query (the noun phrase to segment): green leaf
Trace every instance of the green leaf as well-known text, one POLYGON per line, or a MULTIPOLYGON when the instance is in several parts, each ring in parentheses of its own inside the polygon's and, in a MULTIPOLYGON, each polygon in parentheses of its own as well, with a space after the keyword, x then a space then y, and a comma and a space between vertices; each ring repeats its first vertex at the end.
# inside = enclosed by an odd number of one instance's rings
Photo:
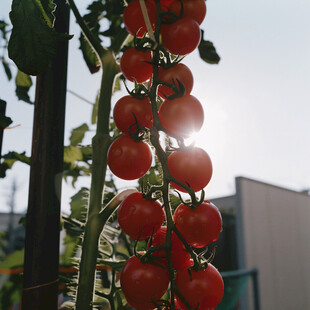
POLYGON ((87 124, 85 123, 80 126, 72 130, 71 136, 70 139, 70 143, 72 146, 76 146, 80 143, 81 143, 85 135, 85 132, 89 130, 89 128, 87 124))
POLYGON ((83 56, 84 59, 90 72, 93 73, 94 73, 98 72, 101 66, 98 58, 96 54, 92 48, 89 43, 85 38, 83 34, 81 32, 80 39, 80 48, 82 52, 83 56))
POLYGON ((64 149, 64 161, 68 163, 72 163, 72 164, 76 161, 80 161, 83 159, 83 155, 81 149, 77 147, 71 145, 69 146, 65 146, 64 149))
POLYGON ((33 104, 33 102, 31 102, 28 92, 32 85, 32 80, 30 76, 19 70, 18 70, 15 81, 16 85, 16 89, 15 91, 17 96, 19 100, 22 100, 28 103, 33 104))
POLYGON ((30 158, 25 155, 25 152, 21 153, 14 152, 10 152, 5 155, 2 156, 3 160, 4 159, 0 165, 0 178, 4 178, 6 176, 6 172, 7 170, 12 168, 13 164, 17 161, 24 162, 22 163, 30 164, 30 158))
POLYGON ((5 258, 0 264, 0 268, 3 269, 11 269, 11 268, 23 266, 24 258, 24 249, 20 250, 18 250, 12 253, 5 258))
POLYGON ((70 208, 71 206, 71 211, 70 218, 74 218, 79 220, 83 220, 85 217, 87 209, 88 203, 89 191, 86 187, 82 187, 75 195, 71 197, 70 208))
POLYGON ((8 25, 4 20, 0 20, 0 30, 2 34, 3 39, 6 40, 7 40, 6 33, 7 35, 7 31, 6 28, 8 25))
POLYGON ((2 57, 1 60, 2 63, 6 74, 9 81, 12 79, 12 75, 9 65, 5 59, 6 58, 2 57))
POLYGON ((210 64, 218 64, 220 60, 220 56, 218 55, 216 50, 212 42, 208 41, 205 41, 203 37, 204 37, 204 32, 202 29, 202 38, 200 43, 198 47, 199 52, 201 59, 210 64))
POLYGON ((66 34, 57 33, 52 27, 54 20, 52 13, 52 11, 55 7, 50 0, 13 0, 12 6, 12 10, 10 13, 10 17, 13 27, 9 42, 8 49, 9 56, 15 63, 20 70, 31 75, 38 75, 48 68, 48 67, 56 53, 59 40, 67 40, 73 37, 66 34))
POLYGON ((9 117, 4 116, 0 116, 0 130, 4 130, 2 129, 6 128, 13 122, 11 118, 9 117))

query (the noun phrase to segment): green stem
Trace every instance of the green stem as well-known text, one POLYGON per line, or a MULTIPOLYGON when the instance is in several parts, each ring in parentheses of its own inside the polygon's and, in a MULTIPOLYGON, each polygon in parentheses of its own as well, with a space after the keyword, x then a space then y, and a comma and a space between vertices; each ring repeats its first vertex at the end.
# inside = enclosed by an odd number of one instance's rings
POLYGON ((109 135, 109 120, 110 116, 112 91, 115 77, 119 70, 112 53, 108 52, 101 58, 102 66, 102 77, 101 86, 98 104, 98 117, 96 134, 93 138, 92 142, 93 150, 92 175, 90 195, 89 206, 87 220, 82 248, 82 253, 79 274, 79 279, 76 306, 76 310, 87 310, 92 309, 92 305, 95 275, 96 263, 98 252, 98 246, 100 234, 106 221, 109 216, 99 216, 102 207, 104 184, 107 165, 107 152, 112 140, 109 135))

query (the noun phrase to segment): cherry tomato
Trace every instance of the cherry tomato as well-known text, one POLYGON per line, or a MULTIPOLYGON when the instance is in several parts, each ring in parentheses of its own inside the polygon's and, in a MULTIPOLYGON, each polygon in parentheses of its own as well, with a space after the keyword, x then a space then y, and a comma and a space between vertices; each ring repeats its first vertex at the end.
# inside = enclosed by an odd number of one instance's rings
POLYGON ((114 175, 125 180, 132 180, 137 179, 143 176, 149 169, 151 165, 152 161, 152 155, 150 147, 146 143, 142 142, 137 142, 133 140, 130 136, 125 135, 115 140, 111 145, 108 151, 108 164, 110 169, 114 175))
POLYGON ((153 310, 155 308, 155 304, 153 302, 147 303, 137 303, 131 300, 130 299, 129 297, 125 295, 125 297, 129 305, 131 306, 136 310, 153 310))
POLYGON ((128 95, 119 99, 116 103, 114 107, 113 114, 114 121, 118 129, 124 133, 128 133, 131 125, 131 133, 134 134, 137 128, 135 124, 137 119, 139 126, 144 126, 147 128, 151 128, 153 124, 152 108, 150 102, 150 100, 146 97, 142 99, 138 99, 128 95))
POLYGON ((195 132, 199 131, 203 124, 204 118, 204 113, 203 108, 201 104, 198 99, 191 95, 188 94, 181 97, 178 97, 174 99, 166 99, 161 105, 158 113, 160 121, 164 128, 175 134, 184 138, 188 137, 195 132))
MULTIPOLYGON (((193 263, 190 258, 190 254, 186 251, 185 247, 182 242, 173 231, 172 236, 172 242, 171 257, 173 266, 175 270, 180 270, 189 268, 193 263)), ((158 246, 164 244, 166 241, 167 226, 162 226, 154 235, 152 241, 152 246, 158 246)), ((153 255, 159 257, 163 257, 163 259, 159 260, 158 259, 158 263, 163 265, 165 267, 169 266, 168 265, 166 251, 164 250, 158 250, 153 253, 153 255)))
POLYGON ((139 50, 134 47, 131 47, 124 52, 121 58, 120 62, 120 66, 121 70, 124 75, 128 80, 133 82, 135 79, 138 83, 142 83, 149 79, 152 75, 153 68, 151 63, 152 61, 152 55, 151 51, 147 50, 139 50))
MULTIPOLYGON (((183 6, 183 18, 188 17, 193 19, 200 25, 204 19, 206 15, 207 10, 205 0, 182 0, 183 6)), ((178 16, 180 15, 181 5, 181 4, 180 0, 174 0, 170 6, 168 8, 178 16)))
MULTIPOLYGON (((173 85, 174 83, 177 87, 178 85, 177 79, 178 80, 184 85, 185 89, 185 93, 188 94, 190 93, 193 87, 193 77, 192 73, 189 68, 185 65, 181 63, 179 63, 175 65, 166 69, 162 67, 159 67, 158 72, 158 78, 162 81, 166 82, 173 85)), ((163 85, 159 85, 158 90, 158 95, 162 97, 167 97, 174 94, 174 92, 170 87, 163 85)))
POLYGON ((176 55, 185 55, 195 50, 199 44, 201 37, 201 32, 198 23, 194 20, 188 17, 180 19, 173 23, 169 24, 165 24, 161 26, 162 43, 163 47, 169 52, 176 55))
POLYGON ((136 256, 132 256, 126 263, 123 268, 121 272, 120 279, 121 287, 124 293, 129 299, 128 301, 133 303, 140 304, 144 304, 151 303, 154 301, 156 301, 162 297, 168 288, 169 282, 169 275, 168 271, 161 267, 157 265, 150 263, 143 263, 136 256))
POLYGON ((173 218, 177 228, 187 242, 189 244, 197 248, 203 247, 217 240, 220 233, 222 229, 222 220, 221 215, 217 207, 209 201, 205 201, 194 209, 193 209, 181 203, 176 209, 173 218))
POLYGON ((142 197, 142 193, 137 192, 128 196, 120 205, 118 212, 118 221, 120 226, 126 234, 130 236, 134 240, 144 240, 149 237, 158 230, 161 226, 165 218, 165 215, 163 211, 159 202, 145 199, 142 197))
MULTIPOLYGON (((182 149, 172 152, 168 159, 168 167, 173 177, 182 182, 189 185, 195 192, 199 191, 205 187, 206 187, 210 180, 212 175, 212 165, 211 160, 209 156, 203 149, 196 147, 190 147, 182 149)), ((182 192, 187 192, 182 187, 172 182, 173 187, 182 192)))
MULTIPOLYGON (((208 267, 199 271, 191 270, 190 271, 186 270, 178 271, 176 275, 175 282, 178 289, 181 294, 192 308, 200 310, 208 310, 211 308, 215 308, 221 301, 224 294, 224 286, 222 278, 220 274, 216 268, 212 264, 208 264, 208 267)), ((177 296, 176 297, 182 309, 188 309, 177 296)))
MULTIPOLYGON (((130 2, 126 8, 125 8, 123 16, 123 21, 126 29, 130 34, 135 35, 135 33, 137 37, 143 37, 143 36, 147 30, 146 26, 139 1, 140 0, 135 0, 131 2, 130 2)), ((156 8, 153 2, 151 1, 145 1, 145 3, 147 10, 148 15, 152 26, 154 31, 156 21, 156 8)))

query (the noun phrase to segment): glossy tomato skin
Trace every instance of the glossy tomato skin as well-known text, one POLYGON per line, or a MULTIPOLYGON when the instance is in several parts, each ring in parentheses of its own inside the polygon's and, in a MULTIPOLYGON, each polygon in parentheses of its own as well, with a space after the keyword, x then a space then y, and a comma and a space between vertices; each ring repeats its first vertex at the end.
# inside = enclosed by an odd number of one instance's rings
POLYGON ((161 105, 158 113, 159 119, 164 128, 175 134, 184 138, 188 137, 195 132, 200 130, 203 124, 204 120, 204 113, 203 108, 201 104, 197 98, 189 94, 183 96, 172 99, 166 99, 161 105))
POLYGON ((125 294, 125 297, 129 305, 131 306, 136 310, 151 310, 155 309, 155 304, 153 302, 145 303, 137 303, 133 301, 127 296, 125 294))
POLYGON ((151 51, 147 50, 139 50, 134 47, 131 47, 124 52, 121 58, 120 62, 120 66, 121 70, 124 75, 128 80, 133 82, 135 79, 138 83, 142 83, 148 80, 152 75, 153 68, 151 63, 152 61, 152 55, 151 51))
POLYGON ((163 47, 169 52, 175 55, 185 55, 195 50, 198 46, 201 39, 201 32, 198 23, 194 20, 188 17, 180 19, 173 23, 169 24, 165 24, 161 26, 162 43, 163 47))
POLYGON ((142 198, 142 193, 137 192, 128 196, 120 205, 118 212, 118 221, 120 226, 126 234, 130 236, 134 240, 144 240, 149 237, 158 230, 161 226, 165 218, 165 215, 162 208, 160 203, 157 201, 153 201, 142 198))
MULTIPOLYGON (((207 9, 205 0, 182 0, 183 6, 183 18, 188 17, 193 19, 200 25, 204 19, 206 15, 207 9)), ((174 0, 170 6, 168 8, 178 16, 180 15, 181 5, 180 0, 174 0)))
MULTIPOLYGON (((185 93, 188 94, 192 91, 193 85, 194 82, 192 73, 189 68, 185 65, 181 63, 179 63, 175 65, 166 69, 162 67, 159 67, 158 72, 158 76, 159 80, 163 81, 170 84, 178 86, 178 84, 177 80, 178 80, 184 85, 185 89, 185 93)), ((174 92, 170 87, 163 85, 159 85, 158 90, 158 95, 164 98, 170 96, 174 94, 174 92)))
POLYGON ((150 147, 146 143, 142 142, 137 142, 133 140, 130 136, 126 135, 115 140, 111 145, 108 151, 108 157, 107 159, 109 167, 113 174, 122 179, 127 180, 132 180, 137 179, 143 176, 149 169, 151 165, 152 161, 152 155, 150 147))
POLYGON ((113 115, 114 121, 118 129, 124 133, 128 134, 130 128, 131 133, 134 134, 137 128, 136 123, 136 119, 139 125, 139 126, 143 126, 147 128, 151 128, 153 124, 152 108, 150 102, 150 100, 146 97, 142 99, 138 99, 128 95, 119 99, 116 103, 113 110, 113 115))
MULTIPOLYGON (((173 266, 175 270, 181 270, 189 268, 193 263, 191 259, 190 255, 186 250, 184 245, 174 232, 172 234, 172 240, 171 257, 173 266)), ((154 235, 152 241, 152 246, 158 246, 164 244, 166 240, 167 226, 162 226, 154 235)), ((160 260, 157 262, 165 267, 169 266, 168 265, 166 251, 164 250, 155 251, 153 255, 159 257, 164 257, 160 260)))
POLYGON ((132 302, 138 304, 147 304, 156 301, 162 297, 168 288, 169 282, 169 275, 168 271, 161 267, 157 265, 150 263, 142 263, 136 256, 132 256, 126 263, 123 268, 121 272, 120 279, 121 287, 124 293, 129 299, 132 302))
MULTIPOLYGON (((203 149, 196 147, 187 147, 189 148, 182 149, 172 152, 168 159, 168 167, 173 177, 182 182, 189 185, 195 192, 199 191, 206 187, 210 180, 212 175, 212 164, 211 160, 209 156, 203 149)), ((182 187, 172 182, 171 185, 176 189, 182 192, 187 192, 182 187)))
MULTIPOLYGON (((131 2, 130 2, 126 8, 125 8, 123 16, 123 20, 126 30, 132 35, 137 35, 137 37, 143 37, 143 36, 147 30, 146 27, 141 8, 139 1, 140 0, 135 0, 131 2)), ((147 10, 148 15, 152 26, 154 31, 155 26, 157 14, 156 13, 156 8, 153 1, 145 1, 145 3, 147 10)))
MULTIPOLYGON (((199 304, 198 310, 208 310, 216 307, 221 301, 224 294, 224 286, 222 278, 220 274, 216 268, 212 264, 208 264, 208 268, 197 271, 193 270, 190 271, 186 270, 178 271, 175 279, 176 285, 179 291, 191 307, 196 309, 199 304)), ((177 296, 176 297, 182 309, 188 309, 177 296)))
POLYGON ((194 247, 199 248, 203 247, 217 240, 220 232, 222 231, 222 220, 221 215, 217 207, 209 201, 205 201, 194 209, 193 209, 181 203, 176 209, 173 218, 177 228, 188 243, 194 247))

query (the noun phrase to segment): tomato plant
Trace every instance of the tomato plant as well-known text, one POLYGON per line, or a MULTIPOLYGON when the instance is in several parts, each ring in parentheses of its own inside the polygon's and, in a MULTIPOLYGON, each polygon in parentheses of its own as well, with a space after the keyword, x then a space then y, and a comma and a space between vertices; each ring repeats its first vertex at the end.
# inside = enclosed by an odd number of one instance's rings
POLYGON ((153 70, 152 63, 151 65, 152 59, 152 52, 149 50, 140 50, 134 47, 131 47, 124 52, 121 58, 120 63, 120 67, 122 72, 126 78, 130 81, 135 81, 139 83, 145 82, 147 80, 151 78, 153 70))
POLYGON ((126 263, 122 270, 120 278, 121 286, 124 293, 131 301, 137 304, 142 304, 151 303, 156 301, 162 297, 168 288, 169 282, 169 276, 167 270, 161 267, 151 263, 142 263, 138 257, 132 256, 126 263))
POLYGON ((188 94, 183 96, 172 99, 167 99, 162 103, 158 112, 159 119, 164 128, 172 133, 181 137, 187 138, 192 134, 199 131, 203 124, 204 118, 204 112, 201 104, 198 99, 191 95, 188 94))
MULTIPOLYGON (((173 177, 185 184, 189 186, 196 192, 201 190, 206 187, 210 180, 212 175, 212 165, 211 160, 209 156, 203 149, 196 147, 190 147, 174 151, 168 158, 168 167, 173 177)), ((179 191, 186 192, 184 188, 172 182, 173 187, 179 190, 179 191)))
MULTIPOLYGON (((185 65, 181 63, 178 63, 168 68, 160 67, 159 66, 158 73, 158 78, 162 81, 170 84, 175 85, 178 87, 178 81, 182 83, 185 88, 185 93, 189 94, 192 90, 194 81, 193 82, 193 77, 192 73, 189 68, 185 65)), ((175 93, 169 86, 163 85, 159 85, 158 90, 158 95, 162 97, 167 97, 172 95, 175 93)))
POLYGON ((114 174, 120 178, 127 180, 132 180, 137 179, 145 174, 149 169, 151 165, 152 161, 152 154, 150 148, 146 143, 142 142, 137 142, 133 140, 130 136, 126 135, 115 140, 111 145, 108 151, 107 158, 108 163, 109 167, 114 174))
MULTIPOLYGON (((126 8, 125 8, 123 16, 123 21, 126 28, 126 29, 130 34, 135 35, 138 37, 143 37, 143 36, 147 30, 146 27, 142 12, 141 7, 139 3, 139 0, 135 0, 131 2, 130 2, 126 8)), ((153 2, 151 1, 145 1, 145 3, 150 21, 153 28, 154 29, 156 21, 157 14, 156 13, 156 8, 153 2)))
POLYGON ((197 47, 200 41, 201 37, 201 32, 198 23, 194 20, 188 17, 185 17, 180 19, 173 23, 163 25, 161 30, 162 40, 163 47, 169 52, 175 55, 185 55, 194 51, 197 47))
MULTIPOLYGON (((211 308, 215 308, 221 301, 224 294, 224 286, 222 278, 219 272, 213 265, 209 263, 206 269, 202 269, 198 271, 194 270, 184 270, 178 271, 176 275, 175 282, 179 291, 186 300, 191 307, 195 309, 202 310, 207 310, 211 308)), ((187 308, 177 295, 177 299, 182 309, 187 309, 187 308)))
POLYGON ((143 240, 149 237, 159 229, 163 222, 165 217, 164 213, 159 202, 145 199, 142 197, 142 193, 137 193, 132 194, 125 199, 121 204, 118 211, 118 221, 120 225, 124 232, 128 235, 134 240, 143 240))
POLYGON ((152 109, 148 96, 141 99, 132 97, 134 96, 127 95, 119 99, 116 103, 113 110, 113 116, 115 124, 119 130, 126 134, 129 132, 129 127, 131 134, 134 134, 137 129, 136 122, 140 126, 144 126, 151 129, 153 122, 152 109))
POLYGON ((220 233, 222 229, 222 220, 221 215, 217 207, 209 201, 205 201, 194 208, 189 207, 184 204, 180 204, 175 211, 174 216, 174 220, 177 228, 183 236, 186 241, 191 245, 197 248, 203 247, 217 240, 220 233))

